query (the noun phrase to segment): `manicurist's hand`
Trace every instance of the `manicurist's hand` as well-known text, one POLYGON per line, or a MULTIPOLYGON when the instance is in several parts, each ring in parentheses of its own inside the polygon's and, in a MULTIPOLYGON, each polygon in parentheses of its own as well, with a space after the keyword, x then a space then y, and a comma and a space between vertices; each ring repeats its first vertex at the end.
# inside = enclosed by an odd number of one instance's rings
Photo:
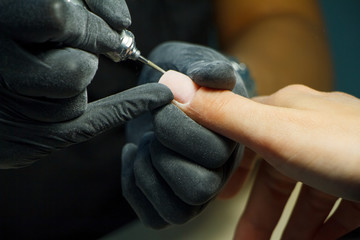
POLYGON ((98 54, 103 54, 117 49, 121 44, 120 31, 129 26, 131 22, 128 9, 124 0, 112 0, 108 1, 92 0, 70 0, 66 1, 54 0, 46 0, 32 1, 20 0, 8 1, 0 1, 0 138, 0 168, 16 168, 26 166, 55 150, 67 147, 73 144, 85 141, 142 113, 164 105, 171 101, 173 96, 167 88, 158 84, 151 84, 140 86, 88 104, 87 97, 87 87, 93 79, 98 67, 98 54))
MULTIPOLYGON (((186 76, 169 77, 165 74, 161 81, 172 89, 175 99, 173 103, 198 123, 229 138, 241 143, 260 155, 266 162, 261 163, 256 181, 246 209, 239 222, 236 233, 236 239, 248 239, 252 237, 258 239, 268 239, 277 223, 287 199, 297 181, 304 183, 294 210, 282 237, 292 239, 335 239, 360 225, 360 204, 356 203, 360 198, 360 100, 347 94, 336 92, 320 92, 301 85, 288 86, 269 96, 258 97, 251 100, 234 94, 229 91, 197 87, 188 78, 189 87, 185 89, 183 84, 179 86, 178 81, 184 83, 186 76), (343 198, 337 211, 324 223, 327 216, 338 196, 343 198)), ((247 159, 235 174, 228 188, 233 189, 242 184, 243 175, 249 170, 249 159, 247 159)))

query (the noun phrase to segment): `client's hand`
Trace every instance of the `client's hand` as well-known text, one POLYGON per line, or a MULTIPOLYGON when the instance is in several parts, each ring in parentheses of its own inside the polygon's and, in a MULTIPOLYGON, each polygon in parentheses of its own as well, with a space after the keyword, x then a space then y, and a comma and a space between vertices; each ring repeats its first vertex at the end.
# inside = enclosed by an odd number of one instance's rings
MULTIPOLYGON (((187 77, 181 77, 175 82, 170 82, 170 77, 164 81, 173 91, 176 105, 195 121, 204 126, 245 145, 265 159, 261 164, 247 207, 238 224, 235 239, 269 239, 278 221, 284 206, 297 181, 304 182, 294 210, 283 235, 284 239, 336 239, 360 225, 360 157, 359 147, 360 143, 360 100, 347 94, 336 92, 319 92, 304 86, 298 85, 289 86, 269 96, 259 97, 250 100, 225 90, 220 91, 207 88, 192 86, 189 79, 189 88, 180 88, 187 77), (337 210, 330 218, 326 220, 329 213, 338 197, 343 198, 337 210)), ((229 189, 233 190, 242 184, 242 180, 248 169, 248 161, 243 161, 237 172, 242 175, 234 174, 234 178, 230 183, 229 189)))

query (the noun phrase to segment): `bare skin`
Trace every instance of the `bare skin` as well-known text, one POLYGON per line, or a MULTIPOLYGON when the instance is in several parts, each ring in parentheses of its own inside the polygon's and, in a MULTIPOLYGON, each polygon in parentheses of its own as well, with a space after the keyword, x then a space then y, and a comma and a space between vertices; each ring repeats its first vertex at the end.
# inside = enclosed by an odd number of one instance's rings
MULTIPOLYGON (((297 181, 304 183, 293 213, 283 235, 283 239, 336 239, 360 225, 360 152, 358 147, 360 143, 360 100, 348 94, 336 92, 321 92, 302 85, 291 85, 280 90, 271 95, 247 99, 228 91, 210 89, 191 85, 191 79, 177 72, 167 72, 160 81, 169 86, 174 93, 175 99, 173 103, 198 123, 208 128, 243 144, 263 158, 247 207, 237 226, 235 239, 269 239, 278 221, 287 200, 297 181), (334 203, 339 197, 343 199, 335 214, 324 223, 334 203)), ((250 165, 254 155, 249 152, 225 190, 228 197, 238 190, 243 183, 244 178, 251 169, 250 165)))

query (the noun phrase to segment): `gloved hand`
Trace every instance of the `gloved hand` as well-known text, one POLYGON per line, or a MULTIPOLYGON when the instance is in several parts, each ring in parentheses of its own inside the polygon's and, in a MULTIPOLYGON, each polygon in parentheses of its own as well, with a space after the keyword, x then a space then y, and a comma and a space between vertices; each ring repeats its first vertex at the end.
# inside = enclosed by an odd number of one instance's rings
MULTIPOLYGON (((169 224, 182 224, 200 213, 205 206, 217 195, 238 164, 243 150, 243 146, 204 128, 189 118, 173 104, 169 104, 131 121, 127 125, 127 133, 130 143, 124 146, 122 157, 122 182, 123 194, 144 224, 153 228, 162 228, 169 224), (153 125, 150 123, 153 117, 153 125)), ((230 90, 247 97, 245 85, 229 59, 214 50, 196 45, 172 42, 158 46, 149 56, 150 60, 159 64, 162 68, 176 70, 187 75, 199 85, 214 88, 230 90)), ((161 78, 159 74, 145 67, 140 76, 140 84, 151 82, 156 82, 161 78)))
POLYGON ((120 46, 119 31, 131 24, 130 15, 124 0, 111 0, 104 2, 100 0, 86 0, 86 4, 92 12, 87 9, 82 1, 39 0, 35 1, 22 0, 0 1, 0 150, 0 168, 8 168, 25 166, 54 150, 79 142, 84 141, 149 109, 153 109, 172 100, 172 94, 168 89, 159 84, 143 86, 88 104, 86 88, 93 78, 98 66, 98 58, 96 54, 109 52, 120 46))

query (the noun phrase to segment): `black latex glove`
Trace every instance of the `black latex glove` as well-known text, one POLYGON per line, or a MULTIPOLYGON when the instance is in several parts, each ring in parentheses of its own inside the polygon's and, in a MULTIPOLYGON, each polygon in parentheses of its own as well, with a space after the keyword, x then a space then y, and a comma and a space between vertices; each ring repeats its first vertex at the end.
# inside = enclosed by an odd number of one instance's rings
POLYGON ((84 141, 149 109, 153 109, 171 101, 172 95, 168 89, 159 84, 143 86, 88 104, 86 88, 93 78, 98 66, 98 59, 97 54, 115 50, 120 44, 119 31, 131 24, 130 15, 124 0, 86 0, 87 9, 82 1, 39 0, 35 1, 23 0, 1 0, 0 5, 0 163, 0 168, 8 168, 25 166, 56 149, 63 148, 72 144, 84 141))
MULTIPOLYGON (((128 123, 127 128, 127 133, 130 143, 124 146, 122 155, 123 165, 122 180, 123 194, 144 224, 154 228, 162 228, 169 224, 182 224, 197 215, 220 191, 238 164, 243 150, 243 146, 204 128, 189 118, 173 104, 169 104, 151 113, 146 114, 128 123), (153 116, 153 124, 150 123, 153 116)), ((151 54, 149 58, 165 69, 177 70, 187 75, 199 85, 214 88, 230 90, 247 97, 246 88, 240 76, 229 59, 217 52, 208 48, 190 44, 171 42, 159 46, 151 54)), ((160 75, 156 72, 145 67, 140 77, 140 84, 159 81, 160 75)))

